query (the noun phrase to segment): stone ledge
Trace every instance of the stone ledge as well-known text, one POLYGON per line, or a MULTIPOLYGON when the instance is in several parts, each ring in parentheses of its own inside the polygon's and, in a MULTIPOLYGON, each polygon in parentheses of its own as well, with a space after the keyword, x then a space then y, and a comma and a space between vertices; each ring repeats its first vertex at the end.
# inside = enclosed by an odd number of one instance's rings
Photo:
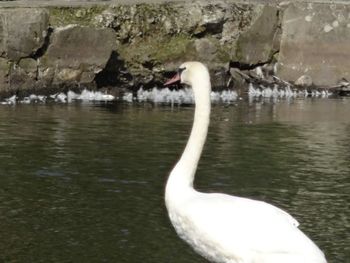
MULTIPOLYGON (((124 88, 153 87, 160 84, 183 60, 199 60, 205 62, 211 70, 214 87, 226 87, 237 88, 250 80, 241 76, 266 77, 276 75, 281 79, 300 85, 335 86, 340 80, 349 78, 348 64, 350 52, 346 44, 350 38, 350 11, 349 2, 337 1, 328 4, 324 1, 301 1, 290 3, 279 1, 243 1, 226 0, 186 2, 182 1, 123 1, 12 1, 0 2, 0 83, 0 92, 15 93, 21 91, 37 89, 44 90, 54 85, 63 88, 85 85, 93 87, 111 87, 124 88), (15 18, 17 23, 9 23, 10 19, 15 18), (331 10, 336 10, 339 16, 333 15, 331 10), (325 34, 318 34, 321 28, 325 34), (333 38, 343 41, 334 42, 333 38), (239 74, 236 70, 241 70, 243 74, 239 74)), ((274 83, 268 79, 264 83, 274 83)))
MULTIPOLYGON (((0 8, 3 7, 54 7, 67 6, 78 7, 98 5, 123 5, 146 4, 153 4, 176 3, 186 3, 186 0, 102 0, 98 1, 94 0, 13 0, 0 1, 0 8)), ((332 4, 336 4, 349 5, 350 2, 345 0, 296 0, 292 1, 280 0, 263 0, 265 1, 257 0, 225 0, 221 1, 219 0, 196 0, 196 2, 201 3, 208 3, 213 4, 224 1, 228 3, 250 4, 279 5, 286 5, 290 3, 309 3, 332 4)))

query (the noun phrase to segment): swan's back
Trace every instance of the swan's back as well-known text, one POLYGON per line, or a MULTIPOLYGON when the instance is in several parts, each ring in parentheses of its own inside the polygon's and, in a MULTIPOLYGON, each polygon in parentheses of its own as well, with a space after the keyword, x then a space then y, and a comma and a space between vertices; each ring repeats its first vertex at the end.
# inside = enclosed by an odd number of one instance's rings
POLYGON ((325 263, 326 261, 323 254, 312 241, 297 228, 298 222, 286 212, 276 207, 264 202, 221 194, 208 194, 196 192, 192 197, 181 204, 181 209, 175 209, 172 221, 177 221, 177 225, 174 224, 179 235, 194 247, 196 251, 213 262, 252 263, 325 263))

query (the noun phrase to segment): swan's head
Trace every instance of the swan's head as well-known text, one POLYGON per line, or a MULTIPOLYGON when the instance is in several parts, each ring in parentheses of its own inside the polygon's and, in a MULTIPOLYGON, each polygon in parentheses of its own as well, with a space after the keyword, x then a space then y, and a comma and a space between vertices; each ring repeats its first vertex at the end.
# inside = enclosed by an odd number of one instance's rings
POLYGON ((174 77, 168 80, 164 85, 169 85, 181 82, 180 83, 189 85, 193 87, 196 86, 193 84, 208 83, 210 84, 209 73, 207 67, 203 64, 199 62, 185 62, 178 68, 177 73, 174 77))

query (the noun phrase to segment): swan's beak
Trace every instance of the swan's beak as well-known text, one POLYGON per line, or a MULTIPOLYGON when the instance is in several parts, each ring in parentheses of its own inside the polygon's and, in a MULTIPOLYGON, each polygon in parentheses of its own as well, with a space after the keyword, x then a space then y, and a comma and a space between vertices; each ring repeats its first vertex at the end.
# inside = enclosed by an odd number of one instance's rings
POLYGON ((175 83, 180 82, 181 78, 180 79, 180 74, 178 73, 170 79, 164 83, 164 86, 170 85, 175 83))

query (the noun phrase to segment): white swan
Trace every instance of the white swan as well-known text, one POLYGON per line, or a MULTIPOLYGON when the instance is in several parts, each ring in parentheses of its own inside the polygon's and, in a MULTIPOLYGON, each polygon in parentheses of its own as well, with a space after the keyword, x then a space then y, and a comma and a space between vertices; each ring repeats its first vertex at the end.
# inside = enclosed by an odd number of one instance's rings
POLYGON ((186 62, 180 66, 177 75, 164 84, 169 85, 179 81, 188 85, 192 86, 196 104, 195 108, 194 121, 191 133, 183 154, 171 172, 166 187, 165 200, 170 219, 178 235, 193 247, 196 252, 213 262, 222 263, 327 263, 324 254, 305 234, 298 229, 298 222, 286 212, 270 204, 260 201, 217 193, 203 193, 196 191, 193 187, 193 181, 197 166, 207 134, 210 114, 210 97, 211 87, 209 74, 207 68, 199 62, 186 62))

